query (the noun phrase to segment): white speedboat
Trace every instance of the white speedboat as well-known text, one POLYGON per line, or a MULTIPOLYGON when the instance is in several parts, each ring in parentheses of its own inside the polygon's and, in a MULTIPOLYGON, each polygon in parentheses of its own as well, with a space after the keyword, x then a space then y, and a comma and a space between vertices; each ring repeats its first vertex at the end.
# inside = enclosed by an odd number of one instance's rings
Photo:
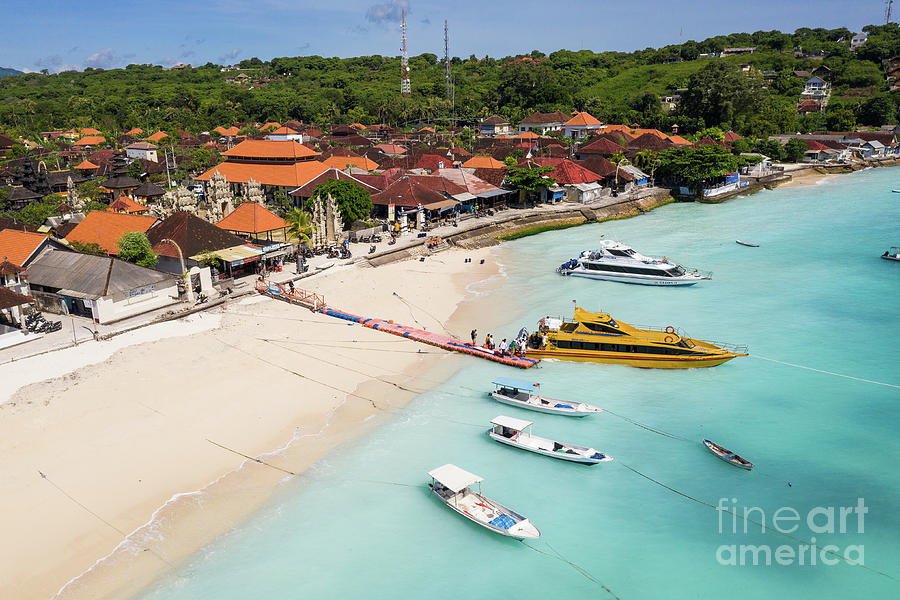
POLYGON ((533 435, 529 430, 532 426, 533 422, 500 415, 491 421, 493 427, 487 431, 488 435, 496 441, 510 446, 558 459, 585 464, 594 464, 614 460, 609 456, 591 448, 555 441, 533 435))
POLYGON ((494 391, 489 393, 491 397, 502 403, 533 411, 566 416, 583 417, 593 413, 602 412, 603 409, 585 403, 564 401, 544 397, 538 394, 540 383, 513 378, 496 378, 492 383, 496 386, 494 391))
POLYGON ((894 247, 889 248, 889 250, 884 252, 880 257, 886 260, 896 261, 900 261, 900 247, 894 247))
POLYGON ((433 492, 442 502, 461 515, 490 530, 505 536, 517 539, 534 539, 540 537, 540 531, 528 519, 512 510, 482 495, 480 487, 480 483, 483 479, 452 464, 447 464, 428 472, 433 481, 430 485, 433 492), (478 484, 478 493, 470 488, 473 484, 478 484))
POLYGON ((574 258, 557 268, 557 272, 563 275, 579 276, 588 278, 636 284, 666 286, 680 286, 693 285, 703 280, 711 279, 711 273, 686 268, 669 261, 667 257, 661 259, 644 256, 628 246, 611 240, 603 240, 598 250, 587 250, 582 252, 578 258, 574 258))

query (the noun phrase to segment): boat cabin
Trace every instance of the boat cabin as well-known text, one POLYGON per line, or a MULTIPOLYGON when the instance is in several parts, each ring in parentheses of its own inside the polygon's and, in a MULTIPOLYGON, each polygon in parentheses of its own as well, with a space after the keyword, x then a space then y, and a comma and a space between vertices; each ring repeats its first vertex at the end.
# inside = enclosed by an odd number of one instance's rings
POLYGON ((470 486, 475 484, 479 484, 479 495, 480 493, 480 484, 484 478, 466 471, 452 464, 447 464, 433 470, 428 473, 432 478, 432 489, 439 495, 446 500, 451 499, 470 486))
POLYGON ((501 377, 491 381, 496 387, 495 392, 508 397, 522 400, 526 400, 530 397, 538 394, 540 383, 521 379, 501 377))
POLYGON ((509 439, 512 439, 519 434, 524 432, 533 425, 533 422, 519 419, 512 417, 500 415, 490 421, 493 426, 492 431, 496 434, 509 439))

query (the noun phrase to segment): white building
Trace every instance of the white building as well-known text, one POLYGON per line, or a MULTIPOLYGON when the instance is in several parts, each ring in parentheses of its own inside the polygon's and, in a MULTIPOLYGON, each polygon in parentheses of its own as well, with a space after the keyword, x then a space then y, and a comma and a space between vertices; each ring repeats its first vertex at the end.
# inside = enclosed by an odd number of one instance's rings
POLYGON ((303 142, 303 135, 291 128, 283 126, 274 130, 267 135, 267 139, 273 141, 295 141, 302 144, 303 142))
POLYGON ((151 143, 142 141, 133 143, 126 146, 126 157, 131 158, 142 159, 157 163, 158 163, 157 146, 151 143))
POLYGON ((866 43, 868 37, 866 33, 857 33, 851 38, 850 45, 851 50, 854 50, 862 46, 866 43))

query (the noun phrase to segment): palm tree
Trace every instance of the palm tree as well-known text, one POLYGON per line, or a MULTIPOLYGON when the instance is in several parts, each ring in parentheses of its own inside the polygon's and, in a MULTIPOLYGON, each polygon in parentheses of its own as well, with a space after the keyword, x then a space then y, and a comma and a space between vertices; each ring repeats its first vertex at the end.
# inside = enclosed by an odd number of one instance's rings
POLYGON ((648 150, 642 150, 635 155, 634 162, 635 166, 642 169, 646 168, 651 167, 656 157, 655 153, 651 150, 647 149, 648 150))
POLYGON ((316 227, 311 223, 310 214, 299 208, 292 208, 285 217, 290 226, 287 228, 288 240, 298 240, 298 244, 304 244, 311 245, 310 236, 316 227))

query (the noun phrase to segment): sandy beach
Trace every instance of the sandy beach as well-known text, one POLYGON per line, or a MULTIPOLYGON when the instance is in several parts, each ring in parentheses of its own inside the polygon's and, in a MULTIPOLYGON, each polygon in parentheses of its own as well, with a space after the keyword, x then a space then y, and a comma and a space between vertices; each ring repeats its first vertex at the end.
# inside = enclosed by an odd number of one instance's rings
MULTIPOLYGON (((51 353, 32 359, 33 363, 5 365, 7 386, 0 400, 0 519, 5 541, 0 547, 0 597, 22 599, 126 598, 134 595, 164 571, 237 524, 265 502, 285 478, 297 476, 329 451, 392 415, 410 399, 449 376, 465 357, 391 336, 253 294, 208 312, 204 326, 184 325, 190 336, 162 332, 154 342, 138 337, 130 345, 102 346, 113 342, 88 342, 73 349, 74 356, 51 353), (35 373, 52 373, 55 378, 36 382, 35 373)), ((324 294, 329 305, 362 315, 376 316, 435 331, 467 337, 473 312, 464 308, 453 318, 462 300, 499 271, 489 248, 475 251, 449 250, 419 261, 409 260, 374 268, 362 265, 338 266, 301 282, 303 288, 324 294)))

